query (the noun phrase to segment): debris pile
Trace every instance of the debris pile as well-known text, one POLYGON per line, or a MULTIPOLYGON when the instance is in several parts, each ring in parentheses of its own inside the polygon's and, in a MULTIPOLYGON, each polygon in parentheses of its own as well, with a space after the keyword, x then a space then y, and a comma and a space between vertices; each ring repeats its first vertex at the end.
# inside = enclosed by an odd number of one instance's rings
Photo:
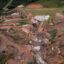
MULTIPOLYGON (((63 31, 64 25, 64 16, 60 17, 61 18, 63 19, 59 21, 63 21, 59 24, 60 23, 55 23, 57 19, 59 15, 57 13, 54 20, 52 22, 51 17, 50 15, 35 16, 34 17, 31 13, 27 15, 25 19, 23 18, 25 20, 22 20, 21 16, 20 18, 21 15, 25 17, 22 13, 24 12, 25 14, 24 10, 21 14, 22 8, 19 8, 24 6, 17 6, 19 7, 14 10, 18 9, 17 10, 17 12, 12 13, 11 16, 12 17, 14 18, 8 18, 10 15, 5 16, 5 18, 3 15, 1 19, 4 18, 4 22, 0 23, 0 54, 4 54, 5 58, 6 57, 4 60, 6 60, 7 61, 4 61, 6 63, 4 64, 64 64, 64 40, 63 42, 64 38, 64 29, 63 31), (52 25, 49 24, 52 23, 52 25), (9 56, 10 54, 11 56, 11 57, 9 56), (17 16, 19 17, 14 17, 17 16), (20 17, 19 15, 20 13, 20 17), (6 59, 7 57, 8 59, 6 59), (63 30, 60 30, 61 29, 63 30)), ((0 57, 4 58, 3 57, 3 55, 0 57)), ((4 59, 1 60, 3 61, 3 60, 4 59)))

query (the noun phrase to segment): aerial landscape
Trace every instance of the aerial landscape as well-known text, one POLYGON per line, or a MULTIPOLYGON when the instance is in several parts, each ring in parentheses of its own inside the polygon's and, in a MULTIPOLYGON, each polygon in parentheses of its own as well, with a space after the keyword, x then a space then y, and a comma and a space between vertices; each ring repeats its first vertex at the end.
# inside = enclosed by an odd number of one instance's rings
POLYGON ((64 0, 0 0, 0 64, 64 64, 64 0))

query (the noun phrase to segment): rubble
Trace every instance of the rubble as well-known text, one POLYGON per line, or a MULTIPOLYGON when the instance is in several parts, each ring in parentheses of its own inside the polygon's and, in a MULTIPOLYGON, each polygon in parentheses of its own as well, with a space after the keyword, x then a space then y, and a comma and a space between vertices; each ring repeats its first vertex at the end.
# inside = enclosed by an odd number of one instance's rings
MULTIPOLYGON (((31 64, 29 63, 34 64, 56 64, 60 63, 59 64, 63 63, 64 55, 64 40, 63 42, 64 38, 63 33, 61 29, 63 29, 64 25, 63 23, 58 24, 57 25, 55 24, 53 25, 52 21, 50 25, 50 23, 48 24, 42 23, 46 21, 48 22, 51 17, 49 16, 51 15, 43 15, 33 16, 30 12, 29 16, 28 14, 26 20, 24 19, 27 23, 28 21, 28 24, 25 23, 21 25, 20 23, 21 22, 19 21, 24 22, 21 17, 21 15, 24 15, 21 13, 24 13, 26 17, 26 14, 24 12, 20 12, 24 9, 20 9, 24 7, 25 6, 21 5, 19 6, 13 10, 16 12, 14 12, 9 15, 4 17, 4 21, 5 22, 1 23, 0 30, 0 53, 3 52, 5 52, 7 54, 11 54, 11 53, 13 54, 13 58, 10 57, 9 61, 8 59, 6 63, 7 64, 29 64, 27 63, 31 64), (17 15, 19 17, 14 17, 17 15), (52 42, 51 40, 52 38, 52 42), (54 29, 56 30, 53 30, 54 29)), ((63 15, 58 14, 57 13, 55 17, 58 17, 55 19, 53 19, 58 21, 60 17, 63 21, 62 22, 64 21, 64 19, 63 15)))

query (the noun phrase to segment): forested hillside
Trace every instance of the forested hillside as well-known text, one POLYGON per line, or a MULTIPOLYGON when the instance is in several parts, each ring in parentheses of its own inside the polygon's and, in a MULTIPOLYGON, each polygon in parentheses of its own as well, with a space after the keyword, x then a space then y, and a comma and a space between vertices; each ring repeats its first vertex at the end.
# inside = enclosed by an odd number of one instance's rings
POLYGON ((37 2, 42 4, 48 7, 64 7, 64 0, 38 0, 37 2))
POLYGON ((29 4, 29 3, 37 1, 38 0, 0 0, 0 9, 1 9, 7 5, 8 4, 8 7, 16 7, 18 5, 22 4, 26 5, 24 4, 29 4), (8 3, 10 2, 10 6, 8 3))
POLYGON ((2 9, 6 5, 7 7, 16 7, 17 5, 20 5, 20 4, 28 4, 32 2, 38 2, 38 3, 41 3, 43 5, 47 7, 64 7, 64 0, 0 0, 0 9, 2 9), (7 5, 7 3, 9 4, 7 5), (11 2, 9 3, 9 2, 11 2), (10 5, 9 5, 10 4, 10 5))

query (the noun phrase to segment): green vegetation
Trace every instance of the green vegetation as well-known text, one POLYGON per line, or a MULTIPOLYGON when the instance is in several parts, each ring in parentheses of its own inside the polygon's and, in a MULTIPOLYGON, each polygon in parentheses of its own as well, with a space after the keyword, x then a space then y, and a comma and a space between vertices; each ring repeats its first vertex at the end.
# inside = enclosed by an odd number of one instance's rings
POLYGON ((23 25, 30 24, 26 21, 23 21, 19 22, 19 25, 23 25))
POLYGON ((53 42, 54 41, 57 34, 57 29, 52 29, 50 32, 51 38, 51 42, 53 42))
MULTIPOLYGON (((0 16, 4 12, 10 9, 12 9, 21 4, 26 5, 30 3, 35 2, 42 4, 44 7, 52 7, 52 8, 55 8, 55 7, 64 7, 64 3, 63 3, 64 1, 63 0, 0 0, 0 16)), ((43 12, 40 12, 40 13, 43 13, 43 12)), ((38 11, 38 10, 37 10, 38 11)), ((39 12, 38 13, 39 13, 39 12)), ((44 13, 45 13, 45 12, 44 13)))
POLYGON ((31 2, 38 1, 36 0, 0 0, 0 9, 4 9, 4 10, 9 7, 13 7, 13 8, 17 6, 18 5, 23 4, 27 4, 31 2))
POLYGON ((3 53, 0 53, 0 64, 4 64, 10 59, 12 55, 10 54, 7 55, 3 53))
POLYGON ((64 8, 48 8, 36 9, 28 9, 26 7, 25 11, 27 12, 31 12, 33 15, 38 15, 49 14, 53 16, 54 16, 55 13, 64 11, 64 8))
POLYGON ((3 23, 5 21, 1 19, 0 18, 0 23, 3 23))
POLYGON ((32 64, 34 63, 30 61, 29 63, 28 61, 28 64, 32 64))
POLYGON ((38 0, 37 2, 42 4, 46 7, 55 7, 53 8, 58 7, 63 7, 64 5, 64 0, 38 0))
POLYGON ((4 9, 5 11, 9 9, 6 7, 10 6, 13 1, 14 0, 7 0, 10 1, 3 7, 3 11, 4 9))
POLYGON ((12 7, 16 7, 17 5, 24 4, 28 4, 33 2, 37 2, 40 3, 46 7, 64 7, 64 0, 0 0, 0 9, 1 9, 5 8, 3 9, 10 7, 8 8, 12 7))

